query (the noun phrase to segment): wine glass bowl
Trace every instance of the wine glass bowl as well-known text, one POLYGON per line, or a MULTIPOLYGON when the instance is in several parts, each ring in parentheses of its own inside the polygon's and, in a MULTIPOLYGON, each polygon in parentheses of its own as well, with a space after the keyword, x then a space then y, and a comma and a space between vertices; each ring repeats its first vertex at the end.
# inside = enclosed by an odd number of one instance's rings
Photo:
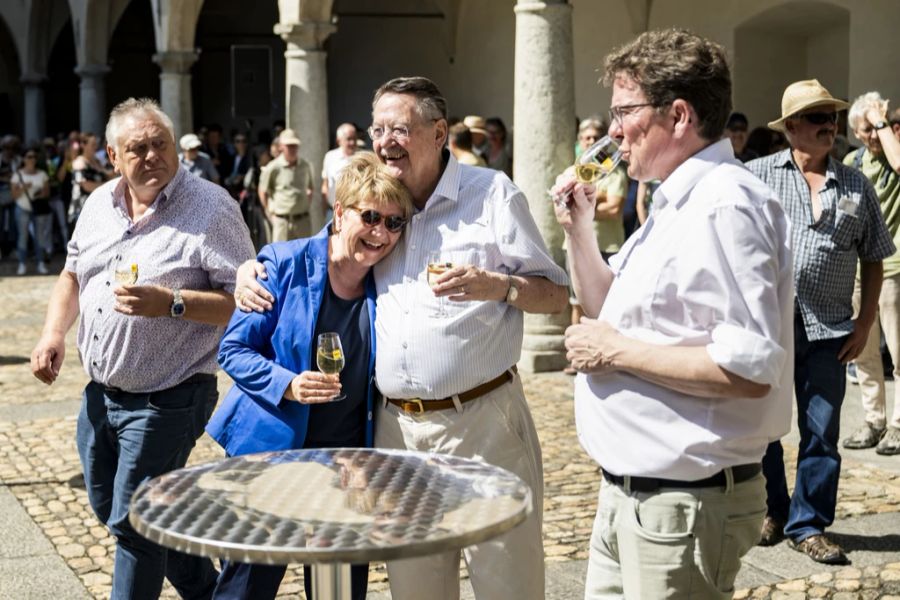
MULTIPOLYGON (((593 144, 581 154, 573 166, 574 174, 577 182, 583 184, 594 184, 612 173, 621 161, 622 157, 618 143, 609 136, 604 136, 593 144)), ((557 205, 564 206, 570 201, 570 194, 561 195, 548 189, 548 194, 557 205)))
MULTIPOLYGON (((345 366, 345 357, 339 334, 332 332, 327 332, 319 335, 317 341, 316 362, 319 369, 322 373, 329 374, 339 374, 345 366)), ((345 395, 341 394, 332 398, 332 402, 345 399, 345 395)))

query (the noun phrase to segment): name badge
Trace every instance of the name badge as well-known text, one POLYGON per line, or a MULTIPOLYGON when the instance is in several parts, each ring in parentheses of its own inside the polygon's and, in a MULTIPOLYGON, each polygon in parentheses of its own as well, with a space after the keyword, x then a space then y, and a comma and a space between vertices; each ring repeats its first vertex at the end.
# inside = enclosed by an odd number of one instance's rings
POLYGON ((838 202, 838 209, 852 216, 856 217, 858 212, 859 204, 859 200, 854 199, 850 197, 844 196, 838 202))

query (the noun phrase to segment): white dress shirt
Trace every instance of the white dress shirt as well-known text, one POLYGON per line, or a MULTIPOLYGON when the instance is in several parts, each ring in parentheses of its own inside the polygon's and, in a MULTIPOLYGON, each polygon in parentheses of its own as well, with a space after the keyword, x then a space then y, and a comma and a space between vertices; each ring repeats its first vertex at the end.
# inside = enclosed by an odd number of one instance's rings
POLYGON ((772 386, 763 398, 702 398, 680 393, 621 372, 577 377, 575 395, 578 436, 587 453, 613 474, 687 480, 703 479, 728 466, 760 461, 768 443, 785 435, 790 426, 793 368, 793 286, 789 223, 775 194, 735 159, 728 139, 709 146, 680 165, 655 192, 653 215, 609 262, 615 277, 599 316, 630 338, 660 345, 705 347, 711 359, 724 369, 749 380, 772 386))
POLYGON ((503 172, 460 164, 450 155, 443 175, 424 208, 412 217, 410 225, 392 253, 374 267, 378 295, 376 317, 376 382, 383 395, 394 398, 440 399, 464 392, 496 377, 519 360, 523 336, 523 312, 502 301, 479 301, 457 302, 445 298, 443 303, 449 317, 434 317, 439 302, 426 281, 426 262, 430 251, 441 250, 453 264, 476 264, 489 271, 526 276, 541 276, 561 285, 567 285, 567 275, 550 257, 524 196, 503 172))

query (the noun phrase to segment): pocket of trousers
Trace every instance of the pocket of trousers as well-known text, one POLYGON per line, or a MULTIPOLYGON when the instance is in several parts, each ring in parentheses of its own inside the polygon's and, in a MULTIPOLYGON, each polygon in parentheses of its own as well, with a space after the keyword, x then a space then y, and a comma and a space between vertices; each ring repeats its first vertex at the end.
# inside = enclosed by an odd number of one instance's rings
POLYGON ((738 517, 728 518, 724 521, 722 543, 716 575, 716 588, 725 593, 732 593, 736 576, 740 568, 742 558, 759 540, 762 523, 767 510, 763 510, 757 513, 738 517))

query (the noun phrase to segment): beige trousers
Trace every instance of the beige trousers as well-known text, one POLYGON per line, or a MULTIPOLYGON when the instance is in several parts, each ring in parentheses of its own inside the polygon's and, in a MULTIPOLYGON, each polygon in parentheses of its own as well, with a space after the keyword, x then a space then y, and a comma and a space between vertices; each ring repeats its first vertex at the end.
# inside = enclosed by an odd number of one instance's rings
MULTIPOLYGON (((520 477, 532 488, 534 509, 524 522, 499 537, 464 549, 463 553, 476 597, 480 600, 542 600, 544 596, 544 569, 541 525, 542 521, 543 478, 540 446, 531 415, 526 402, 520 378, 517 374, 513 381, 479 398, 462 405, 462 411, 450 410, 428 412, 422 415, 411 415, 390 404, 379 408, 376 420, 375 447, 436 452, 483 460, 511 471, 520 477)), ((460 594, 459 585, 460 551, 413 559, 389 561, 387 565, 392 598, 396 600, 457 600, 460 594)))
MULTIPOLYGON (((883 428, 886 424, 900 429, 900 350, 900 275, 884 278, 878 304, 878 314, 869 333, 865 347, 855 361, 866 421, 877 428, 883 428), (886 396, 884 375, 880 349, 880 331, 883 331, 888 349, 894 362, 893 376, 895 381, 893 414, 889 423, 886 418, 886 396)), ((858 312, 861 294, 860 284, 857 279, 853 300, 855 312, 858 312)))
POLYGON ((271 242, 286 241, 301 238, 311 237, 311 226, 310 219, 308 214, 287 218, 272 214, 271 218, 272 230, 271 242))
POLYGON ((628 493, 618 486, 603 482, 599 496, 599 505, 592 533, 585 593, 585 600, 730 599, 734 592, 734 581, 740 567, 740 558, 759 541, 761 527, 766 511, 765 479, 761 474, 751 479, 725 488, 665 488, 653 493, 628 493))

